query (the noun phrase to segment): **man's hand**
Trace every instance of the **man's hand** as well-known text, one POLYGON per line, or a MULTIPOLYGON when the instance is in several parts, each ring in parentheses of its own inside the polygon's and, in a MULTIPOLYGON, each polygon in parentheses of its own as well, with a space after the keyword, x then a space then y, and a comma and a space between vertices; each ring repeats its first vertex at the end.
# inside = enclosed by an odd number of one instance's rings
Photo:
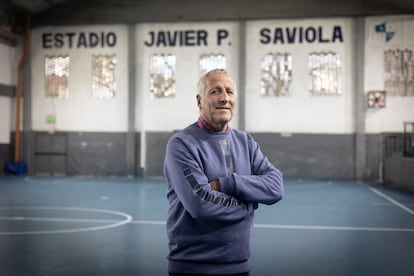
POLYGON ((209 182, 211 189, 217 191, 221 191, 220 184, 218 180, 212 180, 214 181, 209 182))

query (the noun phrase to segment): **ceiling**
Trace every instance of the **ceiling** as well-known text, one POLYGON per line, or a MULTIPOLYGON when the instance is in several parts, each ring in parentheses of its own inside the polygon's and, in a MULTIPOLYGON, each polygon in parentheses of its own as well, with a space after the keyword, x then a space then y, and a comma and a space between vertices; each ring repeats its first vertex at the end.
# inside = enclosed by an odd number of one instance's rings
POLYGON ((281 0, 0 0, 0 26, 6 26, 16 31, 23 30, 25 18, 30 15, 32 27, 47 25, 105 24, 132 24, 140 22, 171 22, 194 21, 239 20, 302 18, 323 17, 341 17, 356 16, 414 14, 414 0, 408 0, 281 0))

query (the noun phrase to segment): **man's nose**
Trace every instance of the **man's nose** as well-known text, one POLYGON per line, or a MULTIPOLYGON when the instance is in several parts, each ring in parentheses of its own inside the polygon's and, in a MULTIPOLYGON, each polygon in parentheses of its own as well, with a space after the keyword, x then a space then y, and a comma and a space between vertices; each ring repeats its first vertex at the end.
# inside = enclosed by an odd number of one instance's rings
POLYGON ((220 98, 220 102, 223 103, 227 103, 229 100, 229 96, 227 92, 223 92, 222 94, 221 92, 220 98))

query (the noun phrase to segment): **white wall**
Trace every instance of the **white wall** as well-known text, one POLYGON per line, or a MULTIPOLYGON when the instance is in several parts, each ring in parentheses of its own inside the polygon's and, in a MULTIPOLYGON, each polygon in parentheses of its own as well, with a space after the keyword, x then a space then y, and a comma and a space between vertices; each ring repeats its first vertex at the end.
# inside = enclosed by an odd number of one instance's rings
MULTIPOLYGON (((187 23, 141 24, 137 25, 136 37, 137 41, 137 92, 138 96, 136 100, 136 129, 139 131, 170 131, 184 128, 189 124, 195 122, 199 115, 196 103, 196 84, 200 76, 199 71, 199 58, 201 54, 208 53, 220 53, 226 55, 226 68, 236 81, 237 80, 239 71, 238 64, 239 56, 239 44, 238 23, 221 22, 219 23, 187 23), (169 98, 152 98, 150 95, 150 78, 149 69, 150 57, 154 54, 172 54, 176 55, 176 92, 175 97, 169 98), (189 45, 156 45, 146 46, 144 43, 151 44, 149 32, 169 32, 192 31, 202 30, 207 32, 207 45, 201 42, 198 46, 196 41, 190 41, 189 45), (229 35, 227 38, 223 39, 220 46, 217 42, 217 32, 220 30, 227 30, 229 35)), ((237 113, 232 121, 232 126, 237 128, 238 116, 237 113)))
MULTIPOLYGON (((16 86, 17 71, 17 67, 19 60, 19 48, 14 48, 4 44, 0 44, 0 58, 1 62, 0 71, 0 83, 5 85, 16 86)), ((0 96, 0 142, 6 144, 10 143, 10 134, 14 129, 13 119, 15 115, 14 113, 15 111, 15 102, 14 98, 4 96, 0 96)))
POLYGON ((248 131, 257 132, 281 132, 304 133, 353 133, 353 125, 352 100, 353 96, 352 85, 352 77, 353 55, 352 48, 354 36, 351 31, 352 23, 351 19, 337 18, 330 19, 284 20, 252 21, 247 23, 247 39, 246 46, 247 50, 246 69, 246 127, 248 131), (312 52, 327 52, 329 51, 339 54, 342 62, 342 78, 341 87, 342 95, 334 96, 312 96, 308 89, 308 54, 312 52), (291 91, 290 95, 277 97, 265 97, 260 95, 261 61, 264 55, 270 52, 287 52, 292 55, 293 63, 291 91), (263 37, 260 33, 263 28, 271 29, 271 41, 273 41, 273 33, 276 28, 282 28, 284 34, 288 28, 291 35, 296 27, 296 38, 288 44, 286 33, 282 44, 279 38, 276 43, 262 43, 263 37), (299 37, 300 28, 304 29, 312 27, 317 30, 322 29, 322 40, 330 40, 330 42, 322 42, 318 40, 311 42, 299 37), (338 39, 332 39, 334 26, 339 26, 342 32, 343 42, 338 39))
POLYGON ((128 121, 128 46, 127 27, 118 25, 102 26, 86 26, 45 27, 34 29, 31 36, 32 70, 32 128, 36 131, 47 131, 50 127, 46 122, 47 115, 54 114, 56 118, 56 131, 91 131, 122 132, 127 131, 128 121), (93 54, 115 54, 118 60, 115 69, 117 88, 115 97, 110 99, 93 99, 91 84, 91 58, 93 54), (49 55, 69 55, 70 59, 69 77, 68 79, 69 95, 68 99, 61 99, 45 97, 44 80, 44 58, 49 55), (100 44, 92 47, 88 41, 88 47, 81 46, 77 47, 81 31, 87 35, 92 32, 99 34, 116 33, 116 44, 112 47, 100 44), (75 33, 72 38, 72 46, 68 37, 63 38, 64 44, 58 48, 49 36, 47 43, 43 43, 42 34, 47 33, 65 33, 75 33))
MULTIPOLYGON (((414 16, 389 16, 385 17, 370 17, 366 18, 365 63, 365 72, 364 93, 377 90, 384 91, 384 51, 391 49, 409 49, 414 50, 414 38, 413 34, 414 26, 414 16), (387 31, 394 31, 395 35, 387 43, 384 33, 379 33, 375 31, 375 25, 385 23, 387 27, 387 31)), ((414 96, 409 96, 405 97, 399 96, 386 96, 386 107, 381 109, 368 109, 366 113, 366 119, 365 124, 367 133, 396 132, 403 132, 403 122, 414 122, 414 96)))
MULTIPOLYGON (((135 39, 136 51, 136 82, 135 125, 136 131, 170 131, 182 128, 195 121, 198 115, 195 98, 196 92, 196 83, 199 77, 199 55, 205 53, 223 53, 226 57, 228 70, 237 81, 241 70, 245 70, 245 112, 246 131, 261 132, 323 133, 343 134, 354 132, 354 107, 353 74, 354 62, 365 66, 364 92, 384 89, 383 70, 383 53, 385 49, 396 48, 414 48, 414 38, 411 34, 414 24, 413 17, 370 17, 366 18, 365 61, 355 60, 353 18, 348 18, 248 21, 246 25, 246 45, 239 45, 239 22, 202 22, 137 24, 135 38, 127 38, 127 27, 122 25, 46 27, 33 30, 31 43, 32 85, 32 127, 34 131, 49 130, 45 119, 48 114, 56 114, 56 130, 69 131, 127 131, 128 123, 128 39, 135 39), (315 52, 332 51, 340 55, 342 62, 341 96, 312 96, 308 89, 308 53, 315 52), (290 95, 281 97, 264 97, 260 95, 260 63, 263 55, 269 52, 290 52, 293 58, 293 77, 290 95), (94 100, 91 96, 91 54, 116 54, 118 61, 116 72, 118 90, 115 98, 107 100, 94 100), (151 98, 150 91, 149 61, 152 54, 173 54, 177 55, 176 80, 176 95, 172 98, 151 98), (49 55, 64 55, 69 54, 71 61, 69 81, 69 99, 45 98, 44 93, 44 56, 49 55), (78 48, 67 44, 60 48, 53 47, 46 49, 42 47, 42 33, 91 32, 101 33, 110 31, 117 33, 117 43, 115 47, 78 48), (298 37, 290 43, 261 43, 260 29, 269 28, 273 34, 274 28, 279 28, 299 31, 311 27, 317 29, 321 28, 323 38, 330 40, 334 26, 340 26, 344 41, 314 42, 299 41, 298 37), (145 45, 150 39, 150 32, 174 33, 174 32, 205 30, 208 34, 208 45, 145 45), (397 30, 396 35, 388 44, 372 30, 374 25, 385 21, 392 23, 397 30), (246 68, 239 68, 239 46, 246 47, 246 68), (229 35, 220 46, 217 42, 217 34, 218 30, 227 30, 229 35)), ((387 107, 380 110, 367 110, 365 124, 367 133, 378 133, 388 131, 402 131, 402 121, 414 121, 414 97, 387 97, 387 107)), ((0 81, 11 82, 11 72, 6 69, 13 65, 17 66, 17 60, 9 61, 10 50, 0 45, 1 59, 10 62, 9 66, 1 66, 0 81)), ((13 103, 1 96, 0 100, 1 116, 9 118, 13 103)), ((7 141, 10 130, 1 131, 0 139, 7 141)), ((238 128, 238 112, 231 125, 238 128)))
POLYGON ((10 97, 0 96, 0 116, 1 120, 0 129, 0 144, 6 144, 10 143, 10 134, 12 130, 11 120, 12 112, 12 100, 10 97))

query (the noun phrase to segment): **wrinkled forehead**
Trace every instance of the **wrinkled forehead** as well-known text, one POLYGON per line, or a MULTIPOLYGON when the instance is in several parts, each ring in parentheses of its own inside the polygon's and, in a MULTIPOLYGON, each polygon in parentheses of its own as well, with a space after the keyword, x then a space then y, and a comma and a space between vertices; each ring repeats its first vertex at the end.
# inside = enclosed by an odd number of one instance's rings
POLYGON ((228 73, 224 72, 216 72, 207 76, 206 83, 206 88, 218 86, 224 86, 230 88, 231 88, 234 90, 236 89, 234 80, 232 78, 228 73))

